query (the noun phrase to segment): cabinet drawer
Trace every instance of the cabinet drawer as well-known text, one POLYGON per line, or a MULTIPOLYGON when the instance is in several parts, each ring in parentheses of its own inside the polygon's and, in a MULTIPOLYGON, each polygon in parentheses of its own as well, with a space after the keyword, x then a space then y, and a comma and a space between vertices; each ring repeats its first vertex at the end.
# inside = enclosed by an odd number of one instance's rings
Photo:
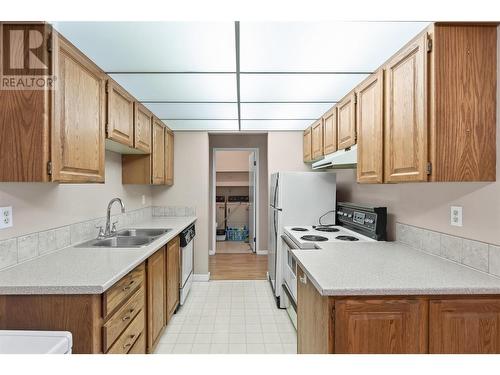
POLYGON ((146 354, 146 335, 144 331, 133 345, 128 354, 146 354))
POLYGON ((106 292, 103 294, 103 316, 105 318, 133 293, 140 285, 144 284, 145 274, 145 268, 144 264, 142 264, 125 276, 106 292))
POLYGON ((145 289, 142 285, 129 300, 114 314, 110 318, 103 326, 103 348, 105 352, 110 347, 120 334, 140 311, 144 309, 145 301, 145 289))
POLYGON ((110 354, 127 354, 142 334, 144 335, 145 322, 144 313, 143 309, 134 319, 132 322, 123 333, 112 346, 107 353, 110 354))

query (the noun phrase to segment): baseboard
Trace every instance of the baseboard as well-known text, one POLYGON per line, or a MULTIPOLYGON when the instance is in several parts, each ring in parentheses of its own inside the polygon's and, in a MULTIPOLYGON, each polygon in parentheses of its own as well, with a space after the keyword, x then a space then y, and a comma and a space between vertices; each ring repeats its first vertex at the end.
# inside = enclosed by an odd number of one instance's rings
POLYGON ((209 250, 209 255, 215 255, 216 252, 213 250, 209 250))
POLYGON ((193 277, 193 281, 202 282, 208 282, 210 279, 210 272, 209 272, 205 274, 194 274, 193 277))
POLYGON ((268 254, 268 250, 257 250, 256 253, 258 255, 266 255, 268 254))

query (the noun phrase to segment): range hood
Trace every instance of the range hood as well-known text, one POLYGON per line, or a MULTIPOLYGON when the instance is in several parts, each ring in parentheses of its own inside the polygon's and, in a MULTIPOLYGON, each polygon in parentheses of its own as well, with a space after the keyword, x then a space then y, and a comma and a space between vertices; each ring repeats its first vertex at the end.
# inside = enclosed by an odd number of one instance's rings
POLYGON ((354 169, 357 167, 357 145, 354 145, 349 148, 335 152, 324 157, 325 158, 312 164, 312 169, 354 169))

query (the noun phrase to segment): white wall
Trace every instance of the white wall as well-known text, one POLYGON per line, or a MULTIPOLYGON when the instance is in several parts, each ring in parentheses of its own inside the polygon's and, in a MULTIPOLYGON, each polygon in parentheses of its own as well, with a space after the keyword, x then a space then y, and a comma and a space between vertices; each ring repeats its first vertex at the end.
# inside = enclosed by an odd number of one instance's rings
POLYGON ((174 186, 167 188, 160 186, 153 187, 153 204, 168 206, 186 206, 195 207, 198 220, 196 224, 195 253, 194 272, 198 274, 204 274, 208 272, 208 235, 209 213, 208 209, 209 199, 209 149, 207 132, 175 132, 174 149, 174 186))
MULTIPOLYGON (((13 228, 0 229, 0 240, 49 229, 95 218, 105 216, 108 202, 115 197, 122 198, 127 210, 138 209, 152 204, 151 191, 151 186, 129 185, 121 185, 121 155, 107 150, 105 168, 105 184, 67 184, 45 183, 0 183, 0 206, 13 206, 13 228), (146 197, 146 205, 142 204, 142 195, 146 197)), ((116 213, 120 212, 115 206, 116 213)))
POLYGON ((303 162, 303 131, 290 131, 288 132, 272 132, 268 133, 268 171, 269 175, 279 171, 310 171, 309 166, 303 162))

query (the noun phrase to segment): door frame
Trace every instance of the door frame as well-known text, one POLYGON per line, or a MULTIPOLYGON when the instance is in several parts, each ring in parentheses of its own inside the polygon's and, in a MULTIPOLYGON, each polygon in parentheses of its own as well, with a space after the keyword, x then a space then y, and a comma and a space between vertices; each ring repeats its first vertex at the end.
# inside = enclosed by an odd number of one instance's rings
POLYGON ((212 217, 210 229, 213 236, 211 246, 211 250, 209 250, 209 255, 216 255, 216 181, 216 155, 217 151, 243 151, 254 152, 256 163, 255 193, 254 197, 255 203, 254 207, 255 219, 255 247, 256 249, 255 254, 259 253, 258 246, 260 233, 259 226, 259 214, 260 192, 259 186, 260 180, 259 176, 260 170, 260 165, 259 148, 233 147, 214 147, 212 151, 212 173, 211 180, 212 194, 211 198, 212 204, 212 217))

